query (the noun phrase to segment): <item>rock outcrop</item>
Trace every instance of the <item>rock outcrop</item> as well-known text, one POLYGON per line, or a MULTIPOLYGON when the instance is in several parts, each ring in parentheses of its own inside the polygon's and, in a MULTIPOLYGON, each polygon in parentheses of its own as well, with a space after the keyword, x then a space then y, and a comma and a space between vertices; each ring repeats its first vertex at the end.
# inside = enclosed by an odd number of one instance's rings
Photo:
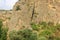
POLYGON ((8 26, 10 30, 17 29, 15 28, 20 29, 24 27, 22 26, 26 26, 27 27, 31 25, 28 25, 32 22, 38 23, 42 21, 50 22, 49 21, 56 23, 60 23, 60 0, 20 0, 17 2, 16 3, 13 8, 12 11, 0 11, 0 15, 1 15, 0 19, 6 20, 4 21, 5 25, 7 25, 8 26))
POLYGON ((48 22, 48 21, 52 21, 52 22, 59 22, 60 21, 60 18, 59 17, 60 17, 60 14, 59 13, 60 13, 60 0, 21 0, 17 2, 13 9, 12 9, 17 10, 18 5, 21 12, 22 12, 21 14, 23 14, 24 16, 23 18, 25 17, 24 21, 26 18, 27 17, 27 20, 26 21, 29 20, 28 23, 30 20, 33 20, 34 22, 37 22, 37 23, 41 21, 47 21, 48 22), (26 16, 27 15, 27 16, 26 16), (29 20, 30 19, 30 20, 29 20))

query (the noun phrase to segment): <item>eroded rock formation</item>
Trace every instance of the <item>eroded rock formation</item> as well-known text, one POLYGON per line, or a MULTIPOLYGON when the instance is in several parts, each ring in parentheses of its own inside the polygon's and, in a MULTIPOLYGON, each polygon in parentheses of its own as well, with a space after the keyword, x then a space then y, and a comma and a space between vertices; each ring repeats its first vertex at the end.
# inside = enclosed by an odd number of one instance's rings
POLYGON ((21 27, 24 26, 28 27, 31 21, 35 22, 36 23, 40 23, 38 22, 44 21, 49 22, 50 21, 56 23, 60 23, 60 0, 19 0, 14 6, 12 11, 0 11, 0 19, 3 19, 5 21, 3 23, 8 26, 10 30, 17 29, 15 28, 19 29, 23 28, 21 27))

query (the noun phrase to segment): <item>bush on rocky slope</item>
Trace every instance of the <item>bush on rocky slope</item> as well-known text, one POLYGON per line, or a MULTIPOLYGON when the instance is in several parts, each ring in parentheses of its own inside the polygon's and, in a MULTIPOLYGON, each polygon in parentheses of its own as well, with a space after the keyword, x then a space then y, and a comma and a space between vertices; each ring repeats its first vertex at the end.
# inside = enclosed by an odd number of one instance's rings
POLYGON ((53 25, 55 24, 52 22, 47 22, 49 23, 43 22, 38 23, 40 24, 31 23, 31 28, 32 26, 33 31, 37 31, 38 35, 38 40, 60 40, 60 35, 59 37, 56 35, 55 34, 58 30, 59 32, 57 34, 60 32, 59 29, 60 31, 60 24, 53 25))
MULTIPOLYGON (((53 25, 55 24, 51 22, 45 23, 47 22, 40 22, 39 24, 31 23, 31 26, 32 30, 27 28, 18 30, 19 31, 15 31, 15 30, 10 32, 9 36, 10 40, 60 40, 60 36, 56 36, 59 35, 60 29, 60 24, 53 25), (58 34, 57 32, 58 30, 58 34), (57 34, 56 35, 56 33, 57 33, 57 34)), ((7 40, 7 33, 8 29, 6 28, 2 28, 3 24, 1 19, 0 22, 0 40, 7 40)))
POLYGON ((10 40, 37 40, 37 34, 32 32, 32 30, 28 29, 22 29, 24 30, 20 30, 16 32, 17 31, 13 31, 11 32, 9 38, 10 36, 10 40))
POLYGON ((6 28, 2 28, 3 24, 1 19, 0 22, 0 40, 7 40, 7 33, 8 29, 6 28))

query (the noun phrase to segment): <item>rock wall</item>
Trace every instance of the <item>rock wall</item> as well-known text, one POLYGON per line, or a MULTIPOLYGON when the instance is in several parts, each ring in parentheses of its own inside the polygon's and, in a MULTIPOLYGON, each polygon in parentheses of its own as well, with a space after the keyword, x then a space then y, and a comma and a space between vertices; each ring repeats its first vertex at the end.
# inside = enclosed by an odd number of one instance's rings
MULTIPOLYGON (((52 21, 52 22, 59 22, 60 21, 60 15, 59 14, 60 13, 60 0, 21 0, 17 2, 13 9, 16 10, 16 9, 19 6, 21 12, 23 12, 21 14, 23 14, 24 16, 23 18, 25 17, 26 18, 26 15, 27 15, 27 17, 28 17, 27 20, 29 20, 28 22, 31 20, 37 23, 41 21, 47 21, 48 22, 48 21, 52 21), (28 18, 30 18, 28 19, 28 18)), ((23 20, 25 20, 24 18, 23 20)))
POLYGON ((12 11, 0 11, 0 17, 1 15, 0 19, 2 19, 6 21, 2 22, 9 27, 9 30, 18 29, 16 30, 23 28, 25 25, 27 27, 31 25, 29 25, 31 21, 37 23, 41 22, 42 21, 50 22, 49 21, 56 23, 60 23, 60 0, 19 0, 14 6, 12 11))

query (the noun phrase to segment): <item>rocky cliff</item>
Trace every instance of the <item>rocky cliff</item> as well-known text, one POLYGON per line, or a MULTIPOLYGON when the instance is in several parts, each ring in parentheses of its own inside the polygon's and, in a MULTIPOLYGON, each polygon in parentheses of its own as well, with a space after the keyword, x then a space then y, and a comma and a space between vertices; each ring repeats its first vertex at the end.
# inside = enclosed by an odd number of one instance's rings
MULTIPOLYGON (((17 11, 15 10, 19 11, 18 10, 22 12, 23 13, 19 13, 25 16, 22 18, 26 17, 25 18, 27 18, 27 21, 30 20, 31 20, 38 23, 38 22, 43 21, 48 21, 46 22, 50 21, 55 22, 59 22, 60 18, 60 14, 59 16, 60 10, 60 0, 21 0, 17 2, 13 9, 13 10, 17 11), (17 8, 18 8, 18 9, 17 10, 17 8), (27 14, 27 17, 26 16, 27 14)), ((24 19, 24 20, 25 20, 26 19, 24 19)))
POLYGON ((25 25, 27 27, 31 25, 28 25, 32 22, 38 23, 42 21, 50 22, 49 21, 56 23, 60 23, 60 0, 20 0, 17 2, 16 3, 14 6, 12 11, 0 11, 0 19, 3 19, 3 23, 4 25, 9 27, 10 30, 17 29, 17 30, 23 28, 25 25))

